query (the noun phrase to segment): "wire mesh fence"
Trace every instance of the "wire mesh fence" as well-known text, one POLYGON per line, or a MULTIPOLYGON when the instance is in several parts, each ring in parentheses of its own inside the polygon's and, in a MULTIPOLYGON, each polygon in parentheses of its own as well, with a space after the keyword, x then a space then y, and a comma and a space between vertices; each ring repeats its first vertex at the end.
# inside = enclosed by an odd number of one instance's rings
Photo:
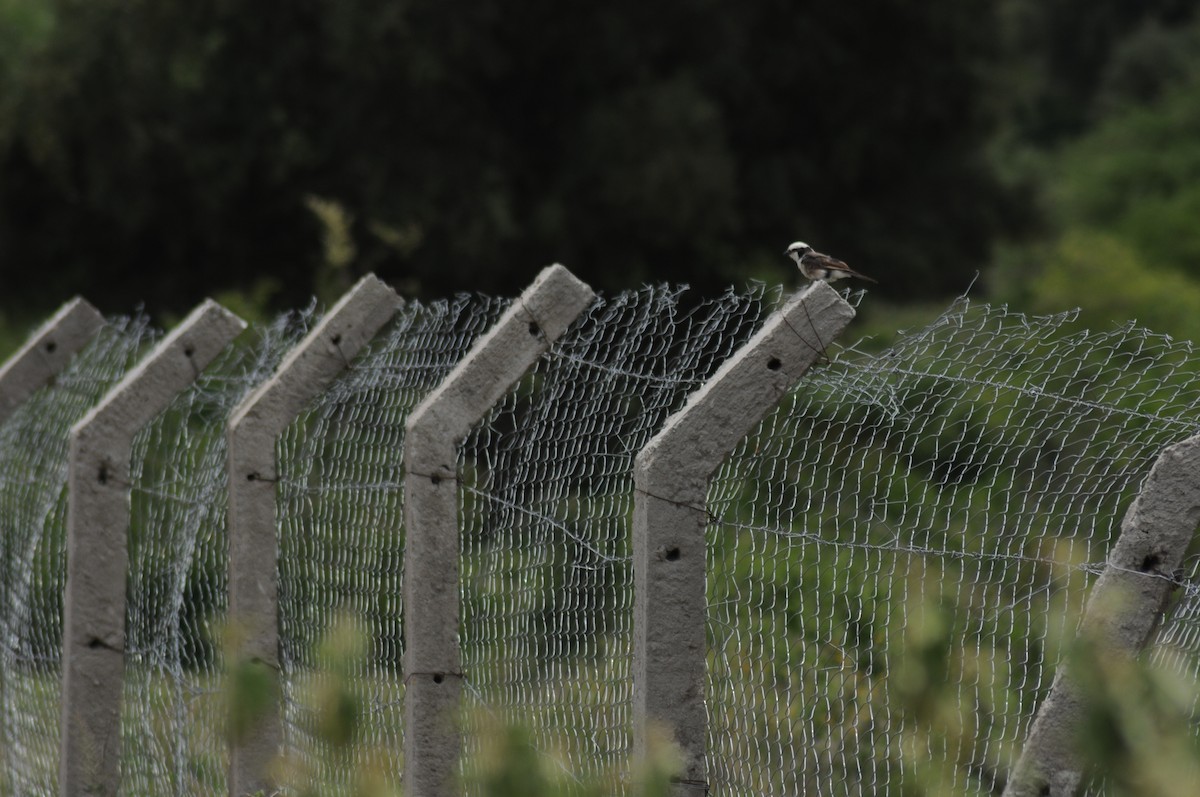
POLYGON ((408 302, 343 375, 289 427, 278 444, 280 545, 280 637, 285 713, 285 749, 289 783, 319 784, 326 794, 350 794, 365 776, 398 787, 402 772, 403 685, 403 453, 405 425, 410 411, 441 381, 508 305, 508 300, 464 294, 452 300, 429 303, 408 302), (362 655, 347 661, 347 676, 360 686, 361 723, 352 750, 337 749, 318 726, 329 674, 329 658, 321 656, 326 636, 344 634, 338 624, 352 623, 365 645, 362 655))
POLYGON ((466 700, 467 752, 464 765, 467 782, 478 777, 479 741, 499 723, 527 725, 540 749, 554 754, 571 776, 589 781, 624 772, 631 746, 632 585, 630 529, 633 495, 633 458, 661 425, 753 332, 778 294, 759 288, 685 306, 689 298, 681 288, 657 287, 597 301, 523 381, 499 403, 461 448, 462 637, 466 700))
POLYGON ((132 795, 193 795, 226 793, 227 753, 219 655, 227 609, 228 539, 226 533, 226 420, 243 396, 267 377, 314 320, 312 310, 279 316, 272 323, 254 326, 235 341, 134 440, 131 466, 131 503, 123 713, 121 728, 121 793, 132 795))
POLYGON ((52 384, 39 389, 0 426, 0 618, 0 751, 4 765, 0 778, 0 793, 17 795, 54 794, 57 788, 61 688, 62 598, 65 581, 66 487, 70 429, 130 368, 159 335, 143 316, 112 318, 95 339, 78 354, 52 384))
POLYGON ((715 795, 835 793, 850 795, 920 793, 933 786, 958 794, 998 794, 1053 676, 1062 640, 1073 633, 1079 602, 1103 564, 1127 506, 1162 447, 1197 432, 1197 357, 1191 346, 1132 327, 1106 332, 1072 331, 1070 315, 1035 318, 960 301, 933 324, 876 355, 848 349, 801 383, 743 444, 715 478, 710 500, 708 595, 710 766, 715 795))
MULTIPOLYGON (((936 788, 967 794, 998 794, 1052 677, 1086 591, 1105 559, 1126 508, 1161 448, 1200 431, 1198 359, 1191 346, 1130 326, 1102 333, 1078 329, 1069 315, 1038 318, 960 301, 928 327, 904 334, 883 352, 836 345, 743 443, 712 481, 708 506, 708 772, 713 795, 898 794, 936 788)), ((633 593, 630 550, 633 458, 663 424, 754 332, 781 294, 761 286, 700 301, 680 287, 659 286, 600 298, 473 431, 459 451, 464 782, 477 792, 483 738, 500 723, 523 723, 539 748, 578 783, 606 777, 616 794, 630 791, 633 593)), ((446 302, 409 303, 277 442, 280 612, 286 785, 349 796, 365 777, 395 787, 403 774, 403 446, 407 416, 509 305, 506 299, 462 295, 446 302), (361 644, 341 674, 355 685, 362 719, 351 745, 334 745, 319 726, 329 693, 330 641, 361 644)), ((315 317, 310 311, 252 330, 135 440, 121 767, 125 794, 221 794, 227 780, 218 632, 225 615, 224 424, 233 405, 272 370, 315 317)), ((67 432, 157 337, 143 318, 117 321, 59 377, 0 426, 0 593, 4 639, 0 662, 0 794, 52 794, 56 787, 67 432)), ((1161 632, 1156 657, 1195 681, 1200 678, 1200 559, 1191 558, 1178 578, 1183 597, 1161 632)))
MULTIPOLYGON (((534 723, 543 748, 568 755, 568 767, 583 773, 617 767, 628 747, 628 519, 631 458, 661 420, 735 348, 765 311, 768 292, 732 293, 686 313, 679 288, 658 287, 597 302, 569 336, 489 417, 462 449, 464 666, 468 682, 467 738, 475 740, 491 717, 534 723)), ((402 473, 404 425, 411 410, 447 373, 508 305, 502 300, 464 297, 430 305, 411 303, 329 391, 292 425, 280 444, 281 622, 288 747, 297 780, 322 783, 334 793, 348 793, 366 770, 397 786, 403 769, 399 756, 403 709, 402 652, 402 473), (314 731, 320 697, 321 637, 350 615, 366 633, 370 649, 355 677, 362 685, 367 719, 354 755, 338 755, 314 731)), ((469 741, 464 774, 470 778, 476 745, 469 741)))

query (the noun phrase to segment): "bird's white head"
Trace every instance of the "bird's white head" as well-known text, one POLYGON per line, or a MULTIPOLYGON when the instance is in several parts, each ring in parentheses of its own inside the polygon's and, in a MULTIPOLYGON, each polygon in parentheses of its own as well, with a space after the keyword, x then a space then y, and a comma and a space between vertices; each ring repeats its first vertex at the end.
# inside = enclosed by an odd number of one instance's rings
POLYGON ((807 254, 812 251, 812 247, 800 240, 789 245, 785 251, 785 255, 788 255, 798 262, 807 254))

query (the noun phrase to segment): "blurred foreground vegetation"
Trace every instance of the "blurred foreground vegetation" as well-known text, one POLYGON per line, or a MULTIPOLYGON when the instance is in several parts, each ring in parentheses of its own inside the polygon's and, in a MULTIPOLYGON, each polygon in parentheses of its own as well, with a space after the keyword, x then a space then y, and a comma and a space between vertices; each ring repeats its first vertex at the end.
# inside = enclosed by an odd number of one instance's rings
MULTIPOLYGON (((1092 790, 1117 797, 1188 797, 1200 780, 1200 742, 1191 726, 1192 710, 1200 696, 1197 683, 1161 666, 1104 649, 1095 638, 1073 636, 1083 608, 1078 595, 1060 591, 1051 608, 1068 620, 1047 639, 1053 657, 1068 662, 1089 704, 1085 725, 1079 729, 1076 747, 1092 790)), ((961 630, 972 622, 970 611, 952 594, 942 573, 930 572, 911 588, 904 613, 907 654, 892 676, 894 683, 887 712, 898 720, 892 745, 873 754, 894 757, 895 780, 885 784, 887 793, 918 797, 949 797, 961 794, 999 794, 1006 782, 1003 769, 990 784, 973 783, 965 791, 958 765, 976 745, 978 706, 964 704, 954 690, 963 676, 986 677, 989 651, 964 649, 961 630)), ((364 741, 369 701, 362 681, 354 676, 367 655, 366 639, 347 617, 326 634, 316 660, 322 664, 300 696, 318 752, 316 756, 285 755, 276 762, 277 779, 290 793, 306 797, 396 797, 401 791, 388 773, 397 771, 401 750, 368 748, 364 741)), ((676 765, 669 738, 657 736, 650 759, 634 769, 581 780, 554 751, 540 748, 527 727, 493 718, 470 724, 484 737, 467 746, 478 751, 465 768, 464 793, 484 797, 666 797, 676 765)), ((249 706, 264 706, 261 682, 250 663, 233 663, 225 682, 234 735, 249 706)), ((861 793, 852 783, 818 783, 812 793, 833 794, 861 793)), ((1076 563, 1060 557, 1053 578, 1070 579, 1076 563)), ((762 773, 763 784, 772 781, 770 773, 762 773)), ((1012 765, 1021 748, 1012 749, 1012 765)))
MULTIPOLYGON (((348 615, 330 627, 320 643, 314 660, 320 663, 298 694, 301 705, 297 714, 307 719, 307 727, 300 730, 310 741, 310 750, 282 755, 276 762, 275 772, 278 784, 299 797, 393 797, 401 792, 393 774, 401 771, 402 750, 389 747, 372 747, 368 740, 373 732, 367 684, 358 675, 371 657, 368 638, 348 615)), ((464 767, 463 792, 480 797, 611 797, 668 797, 672 777, 677 770, 676 754, 669 739, 659 734, 652 736, 650 756, 631 771, 619 770, 588 778, 572 772, 567 759, 538 746, 530 729, 519 722, 508 722, 489 714, 467 720, 463 726, 476 728, 481 737, 468 744, 475 757, 464 767)), ((252 726, 256 715, 272 700, 260 668, 252 662, 233 662, 227 675, 225 696, 229 710, 231 739, 252 726)), ((399 729, 394 729, 393 738, 400 739, 399 729)))

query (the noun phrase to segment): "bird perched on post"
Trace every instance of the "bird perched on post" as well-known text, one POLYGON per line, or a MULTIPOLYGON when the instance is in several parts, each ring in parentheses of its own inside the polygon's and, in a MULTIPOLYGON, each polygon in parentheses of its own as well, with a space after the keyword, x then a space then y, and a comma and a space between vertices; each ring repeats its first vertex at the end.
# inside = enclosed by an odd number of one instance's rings
POLYGON ((878 283, 875 279, 862 274, 849 267, 845 262, 816 251, 806 243, 798 241, 793 243, 785 250, 785 254, 789 256, 794 260, 803 276, 814 281, 820 280, 829 283, 847 277, 855 277, 873 283, 878 283))

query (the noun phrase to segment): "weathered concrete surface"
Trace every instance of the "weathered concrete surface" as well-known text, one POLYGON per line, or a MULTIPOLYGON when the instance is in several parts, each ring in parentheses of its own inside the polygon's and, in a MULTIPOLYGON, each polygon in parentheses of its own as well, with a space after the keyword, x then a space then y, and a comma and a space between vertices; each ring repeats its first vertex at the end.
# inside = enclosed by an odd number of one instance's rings
POLYGON ((60 794, 71 797, 117 795, 120 745, 119 719, 123 684, 132 438, 194 380, 215 356, 246 326, 242 320, 213 301, 205 301, 71 429, 68 481, 67 583, 64 601, 62 739, 60 751, 60 794))
POLYGON ((83 299, 77 297, 66 304, 31 335, 24 345, 0 367, 0 423, 4 422, 12 412, 36 390, 52 381, 76 353, 95 337, 105 322, 100 312, 83 299))
MULTIPOLYGON (((1086 606, 1080 633, 1104 655, 1133 657, 1150 642, 1176 584, 1173 575, 1179 567, 1200 523, 1200 435, 1167 447, 1158 458, 1140 492, 1128 510, 1105 569, 1094 586, 1086 606)), ((1073 795, 1085 774, 1073 747, 1087 708, 1087 696, 1081 693, 1068 666, 1058 672, 1049 694, 1039 710, 1025 747, 1005 790, 1006 797, 1021 797, 1073 795)))
POLYGON ((706 685, 706 504, 709 479, 737 445, 820 358, 854 316, 854 309, 826 284, 818 281, 790 299, 734 356, 730 358, 642 450, 634 462, 635 491, 633 541, 635 594, 634 637, 634 757, 645 757, 649 728, 655 724, 670 731, 683 756, 683 767, 674 793, 678 796, 707 794, 705 689, 706 685))
POLYGON ((448 797, 455 793, 461 740, 455 720, 458 715, 462 681, 459 646, 459 538, 457 481, 457 446, 483 417, 594 300, 594 293, 561 265, 547 267, 493 327, 474 346, 447 378, 420 403, 407 420, 405 443, 405 524, 406 530, 404 600, 405 632, 405 794, 409 797, 448 797))
MULTIPOLYGON (((324 391, 403 305, 396 293, 372 274, 363 278, 331 308, 317 326, 283 359, 274 376, 252 391, 232 413, 227 430, 229 493, 230 617, 241 643, 235 657, 262 665, 279 679, 276 495, 276 443, 280 434, 315 397, 324 391)), ((281 730, 279 706, 272 706, 249 733, 234 741, 230 757, 229 789, 232 796, 272 791, 268 768, 279 753, 281 730)))

